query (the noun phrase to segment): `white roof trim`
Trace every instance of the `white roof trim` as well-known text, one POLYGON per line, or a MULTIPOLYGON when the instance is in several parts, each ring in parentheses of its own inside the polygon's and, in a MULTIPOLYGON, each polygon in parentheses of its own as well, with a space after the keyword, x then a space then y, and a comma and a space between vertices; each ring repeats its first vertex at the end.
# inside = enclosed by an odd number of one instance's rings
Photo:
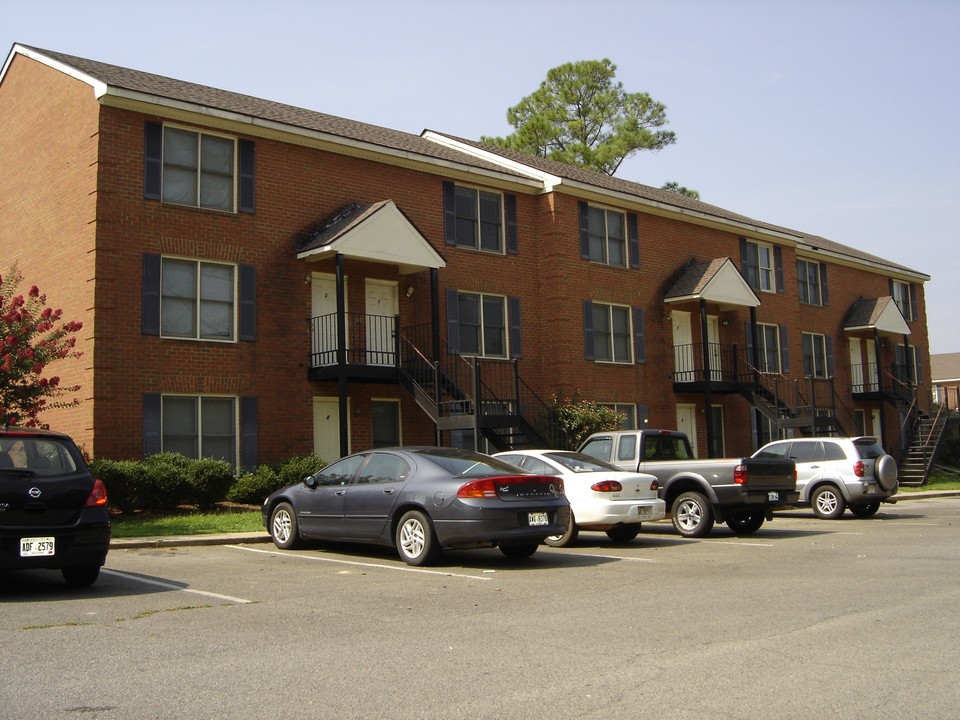
POLYGON ((76 79, 92 87, 97 98, 99 98, 107 92, 108 86, 104 83, 70 66, 55 60, 31 48, 15 43, 7 58, 0 74, 0 82, 1 84, 11 63, 16 55, 23 55, 76 79))

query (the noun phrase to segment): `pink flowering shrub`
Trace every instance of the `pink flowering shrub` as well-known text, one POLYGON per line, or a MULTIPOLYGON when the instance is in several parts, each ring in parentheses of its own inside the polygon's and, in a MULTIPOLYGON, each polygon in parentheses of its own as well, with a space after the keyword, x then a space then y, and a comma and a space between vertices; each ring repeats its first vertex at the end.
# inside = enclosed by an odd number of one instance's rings
POLYGON ((46 374, 47 365, 58 360, 80 357, 81 353, 75 349, 76 339, 74 334, 83 327, 79 321, 62 321, 62 309, 52 309, 46 305, 46 298, 34 284, 25 295, 17 292, 22 278, 15 266, 4 277, 0 277, 0 423, 17 424, 30 427, 43 426, 37 417, 44 409, 76 406, 79 402, 78 398, 67 399, 67 395, 77 392, 81 386, 63 386, 59 377, 46 374))

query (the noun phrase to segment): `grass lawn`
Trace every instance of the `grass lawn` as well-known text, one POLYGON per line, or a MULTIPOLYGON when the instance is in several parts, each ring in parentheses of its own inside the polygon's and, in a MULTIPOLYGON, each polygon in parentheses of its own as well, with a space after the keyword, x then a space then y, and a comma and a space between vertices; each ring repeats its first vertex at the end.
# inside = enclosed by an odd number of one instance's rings
POLYGON ((111 535, 115 538, 127 538, 157 536, 196 535, 241 532, 265 532, 260 511, 251 509, 233 509, 213 512, 180 512, 169 514, 134 515, 130 516, 121 515, 113 517, 111 535))

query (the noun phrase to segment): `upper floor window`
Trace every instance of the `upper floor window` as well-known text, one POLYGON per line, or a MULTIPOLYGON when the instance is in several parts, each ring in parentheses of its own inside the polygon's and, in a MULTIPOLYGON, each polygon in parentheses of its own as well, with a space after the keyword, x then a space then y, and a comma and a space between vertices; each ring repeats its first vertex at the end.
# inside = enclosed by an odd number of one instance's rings
POLYGON ((631 324, 631 311, 630 307, 594 302, 592 306, 592 347, 594 360, 621 363, 633 363, 631 324))
POLYGON ((254 142, 151 122, 145 125, 144 166, 144 197, 187 206, 233 212, 238 209, 242 212, 254 212, 254 142))
POLYGON ((780 327, 772 324, 757 324, 757 341, 759 345, 755 354, 758 369, 765 373, 783 373, 783 365, 780 352, 781 346, 780 327))
POLYGON ((748 284, 751 288, 765 292, 783 292, 783 284, 782 253, 781 248, 748 240, 741 238, 741 261, 743 273, 748 284))
POLYGON ((591 261, 625 268, 627 264, 627 252, 625 232, 625 219, 623 213, 588 205, 587 217, 588 257, 591 261))
POLYGON ((891 294, 905 320, 912 321, 917 318, 916 311, 916 292, 912 284, 893 280, 890 281, 891 294))
POLYGON ((828 377, 828 364, 827 341, 824 335, 812 333, 802 333, 803 371, 805 377, 822 378, 828 377))
POLYGON ((817 305, 828 305, 828 298, 826 264, 805 260, 797 260, 798 289, 799 301, 806 304, 817 305))
POLYGON ((447 293, 447 338, 453 350, 461 354, 492 358, 520 357, 520 307, 518 298, 478 293, 465 292, 449 289, 447 293))
POLYGON ((493 253, 517 253, 516 210, 516 197, 446 182, 443 186, 444 192, 445 243, 493 253))
POLYGON ((235 339, 235 266, 201 261, 167 258, 161 258, 161 290, 160 335, 166 337, 187 338, 230 341, 235 339))

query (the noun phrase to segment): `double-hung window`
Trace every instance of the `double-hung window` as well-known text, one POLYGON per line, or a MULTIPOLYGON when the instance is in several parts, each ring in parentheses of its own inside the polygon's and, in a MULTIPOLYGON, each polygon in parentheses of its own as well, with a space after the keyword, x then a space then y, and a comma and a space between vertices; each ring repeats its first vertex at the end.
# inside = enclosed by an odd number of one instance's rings
POLYGON ((619 267, 627 267, 627 250, 625 226, 625 217, 623 213, 594 206, 587 206, 587 222, 588 256, 590 261, 619 267))
POLYGON ((633 363, 631 323, 631 307, 594 302, 592 306, 593 356, 594 360, 621 363, 633 363))
POLYGON ((163 169, 162 198, 166 202, 233 212, 235 208, 235 169, 236 141, 230 138, 166 126, 163 133, 163 169))
POLYGON ((497 193, 456 185, 455 192, 456 234, 456 245, 491 252, 503 252, 502 196, 497 193))
POLYGON ((224 460, 235 467, 237 454, 237 428, 236 397, 164 395, 161 401, 161 451, 179 453, 189 458, 197 459, 206 457, 224 460))
POLYGON ((803 372, 805 377, 820 378, 828 378, 827 344, 825 335, 805 332, 802 336, 803 372))
POLYGON ((911 321, 916 319, 915 294, 910 283, 891 280, 891 294, 905 320, 911 321))
POLYGON ((783 286, 782 254, 780 249, 767 244, 741 239, 741 263, 744 277, 751 288, 765 292, 783 292, 783 286))
POLYGON ((826 276, 826 265, 819 263, 802 259, 797 261, 798 293, 800 303, 815 305, 828 305, 828 298, 826 276))
POLYGON ((457 293, 457 310, 459 321, 459 350, 461 354, 495 358, 507 358, 506 309, 506 298, 502 296, 473 293, 457 293))
POLYGON ((756 355, 759 371, 766 373, 782 373, 780 350, 780 329, 777 325, 769 324, 757 324, 757 340, 759 344, 756 355))
POLYGON ((161 262, 160 334, 165 337, 231 341, 236 337, 235 327, 236 323, 235 300, 236 289, 235 266, 227 264, 164 257, 161 262))

